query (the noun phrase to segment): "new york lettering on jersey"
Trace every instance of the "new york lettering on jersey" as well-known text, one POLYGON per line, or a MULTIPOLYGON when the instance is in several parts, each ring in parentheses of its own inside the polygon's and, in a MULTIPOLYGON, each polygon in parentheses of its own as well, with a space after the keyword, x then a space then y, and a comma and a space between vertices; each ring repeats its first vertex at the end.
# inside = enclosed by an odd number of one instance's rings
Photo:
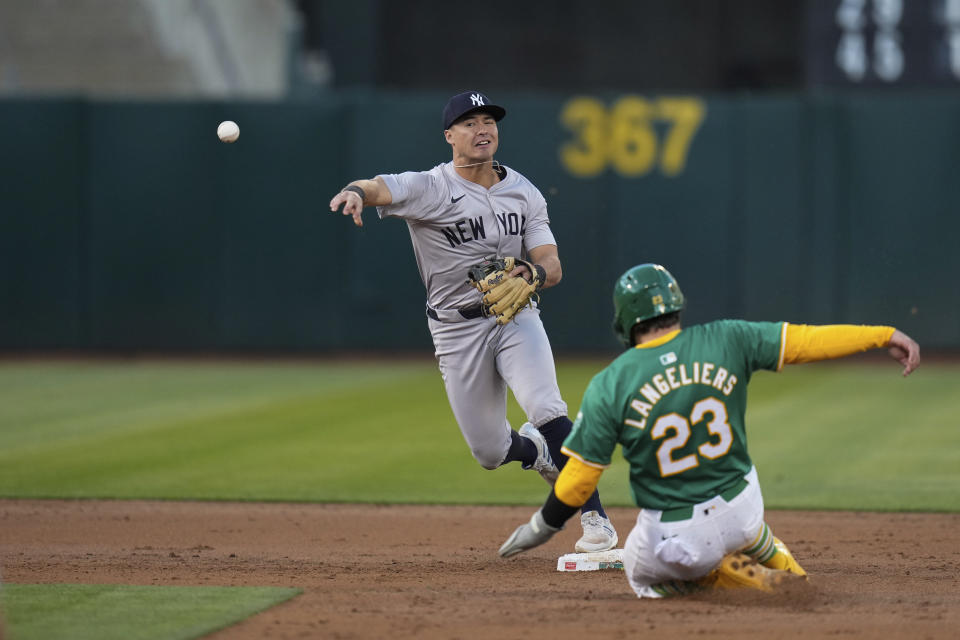
MULTIPOLYGON (((450 225, 441 226, 439 230, 452 248, 471 241, 487 238, 486 230, 483 217, 461 219, 450 225)), ((511 212, 494 214, 502 234, 522 237, 525 231, 526 221, 526 216, 521 214, 511 212)))
POLYGON ((523 236, 525 231, 526 221, 526 216, 518 213, 508 213, 496 214, 496 218, 501 228, 501 232, 507 235, 518 235, 523 236))
POLYGON ((477 303, 477 293, 467 282, 466 274, 469 268, 487 255, 521 256, 528 247, 556 243, 550 230, 545 201, 539 191, 517 172, 502 167, 505 178, 488 190, 464 180, 456 174, 450 162, 427 171, 381 175, 393 197, 392 205, 377 208, 381 217, 398 217, 406 220, 421 277, 427 288, 428 304, 435 309, 449 309, 477 303))
POLYGON ((486 234, 483 217, 460 219, 452 225, 440 227, 440 231, 448 242, 451 248, 458 246, 465 243, 480 239, 486 239, 486 234))

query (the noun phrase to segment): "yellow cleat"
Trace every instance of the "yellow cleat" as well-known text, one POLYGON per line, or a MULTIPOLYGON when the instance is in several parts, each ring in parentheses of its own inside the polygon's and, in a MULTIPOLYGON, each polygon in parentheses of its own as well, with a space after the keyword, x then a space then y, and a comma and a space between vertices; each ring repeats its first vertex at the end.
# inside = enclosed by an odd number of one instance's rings
POLYGON ((736 552, 724 557, 719 567, 697 582, 701 587, 719 589, 751 588, 769 592, 786 579, 793 577, 786 571, 773 569, 760 565, 757 561, 742 553, 736 552))
POLYGON ((764 566, 773 569, 786 571, 799 576, 807 576, 805 570, 801 567, 785 544, 774 536, 774 544, 777 551, 770 559, 763 563, 764 566))

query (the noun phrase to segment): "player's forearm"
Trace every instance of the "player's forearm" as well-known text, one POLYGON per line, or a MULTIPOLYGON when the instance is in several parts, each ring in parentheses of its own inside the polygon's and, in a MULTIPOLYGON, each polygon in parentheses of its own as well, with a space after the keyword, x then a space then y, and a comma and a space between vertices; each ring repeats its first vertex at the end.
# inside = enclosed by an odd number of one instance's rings
POLYGON ((543 245, 530 249, 528 257, 530 262, 539 265, 544 269, 546 276, 545 281, 540 288, 547 288, 558 284, 562 278, 562 266, 558 256, 557 246, 553 245, 543 245))
POLYGON ((784 348, 784 364, 796 364, 837 358, 868 350, 887 346, 895 330, 892 326, 828 325, 819 326, 787 324, 784 348))
POLYGON ((543 267, 546 273, 546 279, 541 288, 546 288, 551 287, 559 283, 562 277, 562 267, 558 257, 554 256, 550 256, 538 263, 543 267))
POLYGON ((345 190, 351 187, 359 188, 363 193, 358 195, 362 196, 364 206, 384 206, 392 203, 392 196, 383 179, 378 176, 372 179, 364 179, 354 180, 344 187, 345 190))

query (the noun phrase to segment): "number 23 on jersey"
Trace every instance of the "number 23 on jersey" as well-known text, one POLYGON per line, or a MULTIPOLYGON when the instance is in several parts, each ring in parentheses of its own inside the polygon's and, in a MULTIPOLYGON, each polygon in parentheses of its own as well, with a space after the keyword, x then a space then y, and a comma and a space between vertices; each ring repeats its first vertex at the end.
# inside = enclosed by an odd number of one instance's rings
POLYGON ((658 418, 651 428, 650 435, 654 441, 663 440, 656 452, 661 475, 665 477, 677 474, 696 467, 700 464, 700 456, 712 460, 722 457, 728 453, 733 442, 733 434, 725 404, 718 399, 711 397, 698 401, 694 406, 688 418, 677 413, 669 413, 658 418), (694 434, 691 428, 699 428, 702 422, 710 436, 697 448, 696 452, 678 458, 674 457, 675 452, 685 446, 694 434))

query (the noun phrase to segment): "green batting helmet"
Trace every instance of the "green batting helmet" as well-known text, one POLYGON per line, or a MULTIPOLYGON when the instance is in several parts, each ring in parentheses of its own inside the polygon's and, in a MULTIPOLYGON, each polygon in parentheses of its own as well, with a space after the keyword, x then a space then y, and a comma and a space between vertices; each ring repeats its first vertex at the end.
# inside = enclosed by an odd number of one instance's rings
POLYGON ((625 272, 616 283, 613 295, 615 314, 613 325, 614 332, 628 348, 632 346, 632 329, 637 323, 666 314, 682 310, 685 305, 685 299, 674 277, 662 265, 647 263, 635 266, 625 272))

